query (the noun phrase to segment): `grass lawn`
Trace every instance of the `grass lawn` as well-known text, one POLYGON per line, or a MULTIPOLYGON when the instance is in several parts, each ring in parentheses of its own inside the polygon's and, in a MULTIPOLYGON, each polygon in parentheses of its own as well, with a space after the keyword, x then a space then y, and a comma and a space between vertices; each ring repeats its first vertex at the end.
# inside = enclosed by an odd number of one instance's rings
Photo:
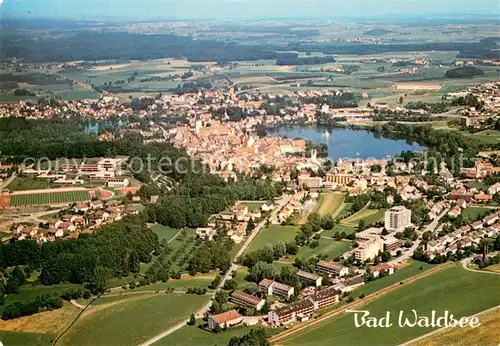
POLYGON ((261 229, 257 236, 255 237, 250 245, 246 251, 249 252, 264 248, 267 245, 273 245, 280 242, 289 242, 293 240, 299 231, 299 227, 293 226, 289 226, 271 225, 270 227, 261 229))
POLYGON ((344 194, 334 193, 324 193, 326 194, 321 194, 319 200, 316 205, 313 211, 322 215, 327 214, 332 214, 336 213, 338 209, 342 206, 345 196, 344 194))
POLYGON ((336 224, 332 230, 327 230, 321 233, 322 236, 325 237, 333 237, 336 232, 343 233, 341 232, 345 232, 347 234, 355 233, 355 228, 350 226, 338 224, 336 224))
POLYGON ((197 310, 208 300, 206 296, 167 294, 160 294, 143 297, 132 298, 98 306, 84 313, 66 334, 61 339, 60 345, 136 345, 148 339, 166 329, 189 317, 191 313, 197 310))
POLYGON ((477 207, 468 207, 463 210, 462 211, 462 216, 465 217, 469 218, 470 220, 474 220, 478 218, 478 217, 482 217, 485 213, 491 210, 492 209, 487 208, 477 207))
POLYGON ((150 229, 156 234, 157 234, 160 241, 164 239, 170 240, 173 237, 180 231, 179 229, 169 228, 171 227, 160 225, 155 225, 150 229))
POLYGON ((366 225, 377 222, 382 221, 384 217, 385 210, 371 209, 364 209, 342 221, 339 224, 353 227, 357 227, 359 222, 359 221, 363 220, 366 225))
MULTIPOLYGON (((159 346, 163 345, 167 346, 184 345, 200 345, 198 346, 213 345, 224 346, 228 344, 229 339, 235 336, 241 337, 257 327, 237 327, 215 334, 193 326, 185 326, 155 343, 154 346, 159 346)), ((271 336, 283 330, 275 327, 275 329, 266 329, 267 334, 271 336)))
POLYGON ((33 346, 50 346, 57 335, 52 334, 34 333, 21 332, 5 331, 0 331, 0 341, 6 346, 24 346, 28 345, 33 346))
POLYGON ((410 260, 405 266, 398 270, 392 275, 369 282, 357 289, 353 291, 353 296, 356 297, 363 293, 365 295, 367 295, 375 292, 399 282, 403 282, 408 279, 421 273, 433 267, 433 265, 427 263, 410 260), (422 270, 419 268, 422 267, 422 270))
POLYGON ((459 345, 463 346, 468 345, 489 345, 493 346, 497 345, 500 338, 500 330, 498 327, 500 324, 500 308, 479 316, 481 324, 479 327, 473 329, 469 328, 450 328, 444 331, 423 339, 412 344, 412 346, 430 346, 453 345, 459 345))
POLYGON ((483 270, 487 271, 492 272, 500 273, 500 264, 494 264, 496 265, 491 265, 483 269, 483 270))
POLYGON ((16 177, 6 188, 13 191, 26 190, 43 189, 52 188, 53 186, 50 181, 38 180, 27 177, 16 177))
POLYGON ((433 328, 416 327, 412 328, 399 326, 397 322, 399 311, 404 311, 406 317, 410 316, 412 309, 416 309, 420 316, 430 316, 431 311, 435 310, 438 315, 442 315, 444 311, 448 311, 456 317, 469 316, 497 305, 500 300, 500 291, 498 287, 500 283, 500 276, 478 273, 467 271, 457 264, 413 283, 398 289, 356 309, 368 310, 372 316, 381 318, 388 310, 391 314, 392 327, 386 328, 369 328, 365 327, 355 328, 352 313, 325 320, 311 329, 307 329, 302 333, 280 341, 281 344, 292 345, 395 345, 430 332, 433 328))
POLYGON ((488 143, 499 143, 500 141, 500 131, 494 130, 486 130, 473 134, 472 136, 477 139, 481 140, 488 143))
POLYGON ((349 212, 352 205, 352 203, 344 203, 341 207, 341 208, 337 213, 336 219, 342 219, 349 212))
POLYGON ((342 241, 338 241, 327 239, 322 238, 317 241, 319 241, 319 246, 313 249, 308 246, 304 246, 300 247, 296 257, 303 259, 308 259, 316 255, 320 254, 327 255, 328 259, 332 259, 350 250, 352 245, 348 242, 342 241))
POLYGON ((14 295, 12 294, 7 295, 7 299, 6 302, 20 301, 27 302, 35 300, 37 296, 44 294, 62 293, 65 289, 70 288, 79 287, 83 287, 83 285, 71 284, 57 284, 48 286, 40 285, 36 285, 34 286, 29 284, 21 285, 19 293, 14 295))
POLYGON ((200 288, 204 288, 208 289, 208 287, 215 277, 217 273, 209 273, 207 274, 201 274, 193 277, 187 274, 182 275, 181 279, 177 280, 173 280, 171 279, 164 283, 160 283, 143 286, 130 290, 130 292, 147 291, 164 291, 167 287, 172 287, 176 290, 186 290, 191 287, 200 288))
POLYGON ((266 203, 264 202, 240 202, 239 205, 247 206, 249 212, 252 212, 257 209, 262 208, 260 207, 266 203))

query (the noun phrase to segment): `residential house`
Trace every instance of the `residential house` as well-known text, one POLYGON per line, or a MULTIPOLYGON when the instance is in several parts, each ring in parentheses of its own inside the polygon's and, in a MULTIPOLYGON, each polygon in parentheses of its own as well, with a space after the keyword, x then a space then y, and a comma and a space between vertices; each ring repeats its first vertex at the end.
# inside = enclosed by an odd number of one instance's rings
POLYGON ((220 314, 209 316, 208 322, 209 328, 213 330, 217 327, 223 328, 227 328, 235 325, 241 323, 243 317, 235 310, 231 310, 220 314))

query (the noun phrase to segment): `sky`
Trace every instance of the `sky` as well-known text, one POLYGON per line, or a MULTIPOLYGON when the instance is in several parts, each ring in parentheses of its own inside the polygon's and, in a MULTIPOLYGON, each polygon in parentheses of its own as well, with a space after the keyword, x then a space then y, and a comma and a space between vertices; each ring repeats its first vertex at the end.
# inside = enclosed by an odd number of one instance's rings
POLYGON ((209 0, 205 1, 201 0, 0 0, 1 14, 17 17, 53 17, 92 20, 109 18, 135 20, 160 19, 215 19, 219 20, 244 19, 284 18, 299 19, 310 18, 327 19, 336 19, 344 17, 361 17, 407 15, 416 15, 469 14, 479 14, 500 15, 500 0, 338 0, 209 0))

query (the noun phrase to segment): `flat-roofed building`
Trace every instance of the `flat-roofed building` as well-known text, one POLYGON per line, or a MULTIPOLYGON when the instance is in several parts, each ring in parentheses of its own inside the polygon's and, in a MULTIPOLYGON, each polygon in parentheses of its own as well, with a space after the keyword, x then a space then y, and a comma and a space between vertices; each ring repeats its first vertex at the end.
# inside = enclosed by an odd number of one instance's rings
POLYGON ((234 303, 241 306, 252 308, 258 311, 264 306, 265 302, 265 300, 255 296, 246 293, 241 291, 235 291, 231 293, 229 300, 234 303))
POLYGON ((390 231, 394 231, 399 232, 410 226, 411 226, 411 211, 403 206, 396 206, 391 208, 385 212, 385 228, 390 231))
POLYGON ((128 178, 115 177, 108 180, 106 184, 107 184, 108 187, 116 187, 114 188, 121 187, 125 187, 129 186, 130 182, 128 178))
POLYGON ((383 241, 379 238, 375 238, 367 241, 360 242, 358 247, 354 251, 355 259, 363 262, 369 259, 372 260, 381 252, 384 250, 384 245, 383 241))
POLYGON ((300 270, 298 272, 297 270, 297 275, 301 281, 302 281, 308 284, 313 285, 317 287, 321 286, 322 282, 322 277, 313 273, 308 272, 300 270))

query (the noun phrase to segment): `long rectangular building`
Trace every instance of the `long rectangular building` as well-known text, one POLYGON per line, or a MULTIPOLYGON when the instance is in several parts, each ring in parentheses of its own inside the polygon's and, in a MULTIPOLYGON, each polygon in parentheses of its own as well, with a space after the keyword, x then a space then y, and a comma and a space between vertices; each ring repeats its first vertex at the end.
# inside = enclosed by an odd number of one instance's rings
POLYGON ((265 300, 255 296, 246 293, 241 291, 235 291, 231 293, 229 300, 234 303, 241 306, 246 307, 252 308, 258 311, 264 306, 265 302, 265 300))

